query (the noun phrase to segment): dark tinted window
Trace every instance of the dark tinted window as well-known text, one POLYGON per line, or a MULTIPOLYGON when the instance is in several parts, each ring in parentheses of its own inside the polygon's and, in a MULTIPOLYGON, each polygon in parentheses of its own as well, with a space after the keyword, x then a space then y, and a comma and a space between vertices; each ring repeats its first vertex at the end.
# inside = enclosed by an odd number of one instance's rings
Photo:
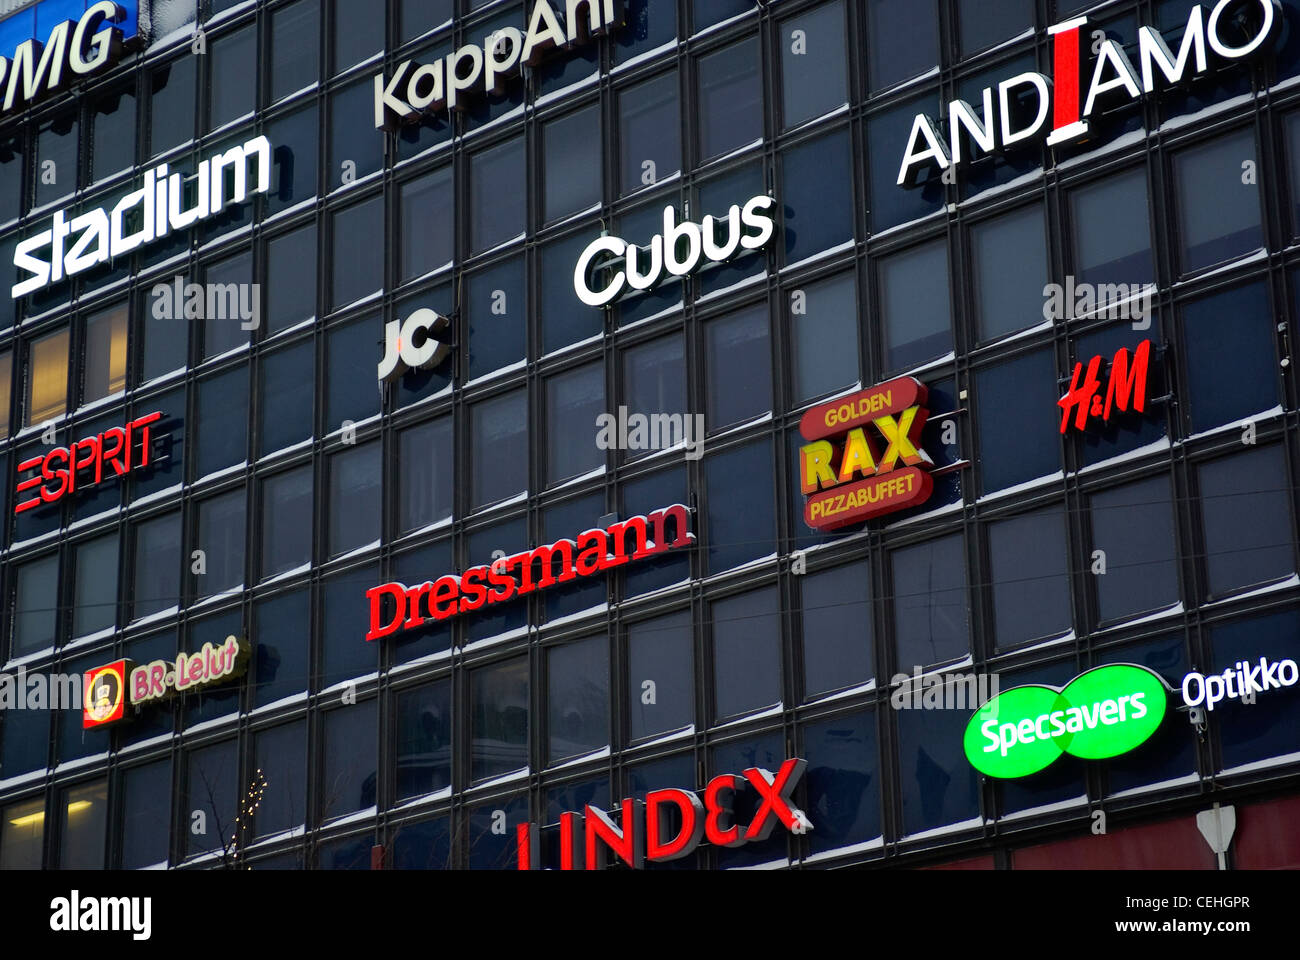
MULTIPOLYGON (((1300 728, 1292 721, 1300 698, 1300 686, 1294 685, 1256 696, 1255 703, 1246 704, 1235 698, 1226 699, 1217 705, 1210 721, 1211 727, 1218 730, 1221 748, 1221 770, 1292 754, 1300 749, 1300 728)), ((1300 661, 1300 613, 1293 609, 1210 627, 1209 638, 1212 660, 1205 674, 1220 673, 1233 668, 1240 660, 1257 666, 1262 656, 1275 665, 1284 660, 1300 661)))
POLYGON ((449 518, 453 509, 454 474, 453 470, 454 456, 452 421, 449 416, 406 429, 398 435, 400 469, 397 476, 400 491, 399 510, 399 531, 407 533, 449 518))
POLYGON ((1199 433, 1270 409, 1278 403, 1274 326, 1266 283, 1259 281, 1189 302, 1184 308, 1182 316, 1188 381, 1185 394, 1192 432, 1199 433), (1223 326, 1225 317, 1232 317, 1232 334, 1226 337, 1223 326))
POLYGON ((1058 506, 989 524, 988 539, 997 647, 1002 651, 1033 640, 1065 634, 1071 623, 1069 576, 1064 515, 1058 506))
POLYGON ((118 536, 114 534, 80 544, 76 549, 75 559, 76 577, 73 623, 73 637, 83 637, 114 626, 117 621, 117 608, 119 557, 118 536))
POLYGON ((275 333, 316 317, 317 269, 317 230, 314 224, 273 238, 267 242, 266 276, 263 281, 265 292, 266 321, 268 332, 275 333))
POLYGON ((705 483, 709 498, 707 525, 708 565, 711 572, 717 572, 769 555, 774 549, 775 522, 772 447, 770 440, 761 440, 709 456, 704 462, 705 483), (743 477, 744 484, 736 482, 743 477))
POLYGON ((721 720, 776 704, 781 701, 781 643, 782 629, 778 591, 776 587, 768 587, 715 601, 711 606, 714 661, 716 717, 721 720))
POLYGON ((1089 515, 1092 526, 1092 548, 1089 552, 1089 564, 1097 595, 1099 617, 1104 623, 1170 606, 1179 600, 1177 562, 1169 481, 1163 476, 1096 493, 1091 498, 1089 515), (1104 561, 1104 574, 1098 574, 1098 560, 1104 561))
POLYGON ((605 411, 605 372, 603 364, 596 363, 584 366, 550 378, 546 382, 548 418, 548 478, 553 483, 588 473, 604 465, 606 453, 596 445, 597 418, 605 411))
POLYGON ((806 815, 815 828, 810 835, 810 849, 815 854, 869 841, 881 836, 882 829, 877 725, 874 712, 862 712, 806 725, 803 732, 804 756, 808 764, 805 776, 807 796, 806 815))
POLYGON ((1243 255, 1264 245, 1259 194, 1258 176, 1254 174, 1256 154, 1253 130, 1247 130, 1177 153, 1174 158, 1174 171, 1178 194, 1183 272, 1189 272, 1243 255))
MULTIPOLYGON (((93 179, 97 181, 132 166, 136 159, 136 100, 133 89, 122 89, 106 95, 96 100, 93 109, 93 179)), ((0 220, 6 219, 0 214, 0 220)))
POLYGON ((874 676, 874 629, 870 599, 870 572, 866 562, 857 562, 807 574, 799 579, 801 600, 805 698, 864 683, 874 676))
MULTIPOLYGON (((467 378, 474 379, 496 371, 524 359, 527 345, 527 329, 524 284, 524 259, 517 256, 464 278, 465 295, 460 319, 463 326, 462 342, 466 343, 467 378)), ((579 309, 575 301, 569 309, 579 309)))
POLYGON ((384 162, 383 139, 374 126, 374 88, 371 80, 365 79, 336 91, 329 99, 329 153, 326 180, 326 192, 345 188, 356 181, 382 169, 384 162))
POLYGON ((134 540, 133 617, 138 619, 178 606, 180 601, 180 579, 181 539, 180 516, 179 512, 137 524, 135 530, 134 540))
POLYGON ((306 820, 307 741, 305 721, 300 720, 255 733, 253 744, 254 767, 250 785, 255 793, 258 785, 262 785, 260 801, 252 820, 252 837, 266 837, 303 824, 306 820))
POLYGON ((306 566, 311 559, 313 520, 313 479, 311 467, 307 466, 268 477, 262 482, 261 563, 261 574, 263 578, 274 576, 306 566))
POLYGON ((378 565, 372 564, 361 567, 349 569, 323 582, 320 588, 321 603, 320 622, 321 644, 319 690, 372 673, 377 669, 378 645, 362 641, 368 629, 368 604, 357 602, 357 588, 359 584, 371 585, 381 582, 378 565))
POLYGON ((334 213, 332 218, 333 236, 333 262, 331 307, 337 309, 380 291, 384 284, 384 253, 383 232, 384 214, 382 197, 376 197, 334 213))
POLYGON ((981 339, 988 340, 1043 322, 1043 291, 1047 276, 1047 247, 1042 206, 1033 205, 976 225, 971 231, 972 275, 981 339), (1006 265, 1015 262, 1016 279, 1014 283, 1007 282, 1006 265))
POLYGON ((287 348, 263 355, 260 366, 261 400, 259 407, 259 454, 265 456, 312 438, 315 388, 315 343, 309 339, 287 348))
POLYGON ((875 91, 915 76, 937 65, 939 60, 939 28, 936 0, 867 0, 867 27, 869 46, 867 59, 871 90, 875 91))
POLYGON ((193 139, 195 126, 196 69, 202 57, 184 56, 154 71, 151 77, 151 157, 193 139))
POLYGON ((258 68, 256 26, 249 25, 234 32, 209 41, 207 60, 211 70, 209 88, 210 104, 209 129, 216 129, 254 111, 258 68))
POLYGON ((959 26, 960 47, 963 54, 969 55, 1001 41, 1009 39, 1030 28, 1034 22, 1034 0, 959 0, 957 7, 959 26))
POLYGON ((582 252, 594 238, 581 231, 541 246, 539 260, 539 300, 538 311, 543 353, 550 353, 570 345, 601 335, 605 326, 605 313, 600 310, 579 308, 575 299, 573 281, 573 268, 582 252))
POLYGON ((700 156, 702 160, 729 152, 761 139, 763 131, 759 45, 756 38, 751 38, 701 57, 697 63, 698 103, 700 115, 700 156))
POLYGON ((629 736, 634 741, 684 727, 694 722, 694 700, 692 623, 690 612, 684 610, 649 620, 629 624, 627 628, 627 685, 629 736))
POLYGON ((244 584, 245 526, 246 497, 244 490, 240 489, 233 492, 198 502, 195 540, 192 550, 203 550, 203 573, 194 573, 195 563, 191 562, 192 596, 196 599, 214 596, 240 587, 244 584))
POLYGON ((319 81, 320 0, 301 0, 296 3, 281 7, 272 12, 270 44, 270 101, 276 101, 319 81))
POLYGON ((896 713, 898 728, 898 756, 902 811, 901 833, 908 835, 952 824, 964 823, 980 816, 979 787, 980 775, 964 756, 961 738, 970 716, 963 710, 901 710, 896 713))
POLYGON ((58 599, 58 554, 53 554, 15 567, 13 634, 11 646, 11 658, 53 646, 56 638, 58 599))
POLYGON ((472 508, 477 508, 503 500, 527 490, 527 458, 517 454, 527 446, 527 397, 523 391, 517 391, 475 404, 471 409, 471 436, 473 456, 473 487, 472 508))
POLYGON ((673 72, 623 90, 619 95, 621 191, 625 195, 677 173, 681 170, 681 149, 677 73, 673 72))
POLYGON ((796 406, 814 399, 835 393, 856 383, 859 378, 858 341, 858 313, 855 276, 850 272, 786 292, 786 307, 791 335, 792 398, 796 406), (826 344, 835 344, 835 350, 826 350, 826 344))
POLYGON ((212 851, 221 851, 230 838, 238 808, 238 801, 243 793, 236 781, 238 774, 238 746, 236 740, 228 740, 221 743, 189 751, 186 760, 186 790, 184 806, 177 812, 179 824, 183 826, 184 848, 187 856, 212 851))
POLYGON ((397 799, 403 800, 445 789, 451 785, 451 776, 453 741, 451 683, 445 680, 401 692, 397 696, 396 718, 397 732, 397 799))
POLYGON ((380 444, 374 442, 334 454, 329 461, 329 557, 335 557, 379 542, 382 509, 380 444))
POLYGON ((197 434, 197 452, 193 473, 197 479, 247 461, 247 447, 249 376, 247 368, 241 366, 219 375, 202 380, 198 385, 197 434))
POLYGON ((524 166, 524 139, 516 138, 471 156, 469 166, 470 196, 470 230, 471 252, 481 252, 518 237, 524 232, 526 191, 521 187, 526 181, 524 166))
POLYGON ((333 44, 334 59, 333 64, 334 72, 338 73, 379 53, 384 47, 386 18, 385 14, 386 0, 330 0, 332 29, 328 30, 333 44))
POLYGON ((1285 577, 1295 571, 1293 528, 1290 517, 1291 490, 1282 447, 1271 446, 1242 452, 1204 464, 1198 470, 1204 528, 1209 593, 1217 598, 1233 591, 1285 577))
POLYGON ((307 690, 308 682, 307 665, 310 618, 310 591, 305 589, 259 601, 253 609, 253 637, 255 648, 250 667, 254 706, 262 706, 307 690))
POLYGON ((848 101, 844 9, 840 2, 826 4, 783 21, 780 26, 783 119, 786 129, 828 112, 848 101))
POLYGON ((711 431, 768 413, 772 410, 770 326, 767 304, 763 303, 707 322, 704 326, 708 396, 707 427, 711 431))
POLYGON ((544 192, 544 219, 548 222, 598 204, 602 198, 600 109, 598 104, 574 112, 544 124, 542 129, 544 192))
POLYGON ((900 672, 910 672, 914 666, 931 666, 959 659, 970 654, 969 623, 965 549, 962 536, 958 534, 893 551, 891 559, 894 594, 894 619, 897 649, 897 667, 900 672))
POLYGON ((473 671, 470 676, 470 714, 471 718, 470 745, 471 779, 477 781, 528 767, 528 730, 529 700, 528 659, 523 657, 473 671))
POLYGON ((1139 168, 1078 189, 1071 194, 1070 203, 1074 227, 1074 265, 1077 282, 1093 283, 1146 283, 1156 279, 1151 247, 1146 172, 1139 168))
POLYGON ((121 800, 121 853, 120 868, 125 869, 138 869, 166 862, 168 858, 169 834, 165 826, 169 822, 171 790, 171 764, 167 759, 159 762, 131 768, 122 773, 120 782, 121 800))
POLYGON ((882 346, 886 368, 892 371, 910 367, 943 355, 952 349, 952 313, 948 277, 948 251, 946 242, 942 238, 880 260, 879 272, 882 346))
POLYGON ((785 239, 786 263, 795 263, 827 249, 852 240, 854 236, 854 208, 852 194, 851 154, 848 133, 842 130, 786 149, 782 155, 782 188, 779 197, 784 206, 783 232, 785 239))
POLYGON ((590 752, 609 745, 609 649, 607 637, 602 635, 547 649, 549 761, 553 762, 590 752))
POLYGON ((322 821, 374 806, 376 802, 377 762, 377 712, 375 699, 331 711, 324 715, 322 733, 324 759, 322 773, 323 786, 322 821))
POLYGON ((982 482, 982 491, 990 493, 1050 474, 1060 469, 1058 393, 1053 355, 1050 350, 1039 350, 977 372, 975 378, 975 396, 982 482))

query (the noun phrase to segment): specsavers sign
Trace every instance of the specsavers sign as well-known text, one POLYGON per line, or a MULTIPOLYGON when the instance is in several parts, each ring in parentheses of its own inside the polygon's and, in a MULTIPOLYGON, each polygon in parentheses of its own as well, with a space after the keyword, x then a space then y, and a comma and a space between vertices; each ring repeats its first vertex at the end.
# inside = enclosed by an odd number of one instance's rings
POLYGON ((970 718, 963 738, 967 760, 985 775, 1002 779, 1028 776, 1044 769, 1065 753, 1086 760, 1108 759, 1128 752, 1148 740, 1159 727, 1167 712, 1168 688, 1162 677, 1143 666, 1113 663, 1084 672, 1062 688, 1033 684, 1008 689, 987 703, 970 718))

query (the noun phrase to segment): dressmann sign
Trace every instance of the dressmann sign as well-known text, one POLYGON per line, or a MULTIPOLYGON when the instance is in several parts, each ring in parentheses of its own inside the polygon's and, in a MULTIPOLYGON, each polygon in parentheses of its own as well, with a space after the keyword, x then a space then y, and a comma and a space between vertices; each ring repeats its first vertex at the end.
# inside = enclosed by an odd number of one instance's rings
POLYGON ((1098 43, 1090 75, 1084 51, 1092 42, 1088 16, 1080 16, 1052 26, 1047 32, 1052 38, 1054 77, 1031 71, 1018 74, 982 91, 979 111, 963 100, 950 101, 947 111, 948 137, 944 139, 935 120, 925 114, 916 115, 897 179, 898 186, 916 186, 924 169, 936 167, 945 174, 982 154, 990 155, 1044 141, 1049 147, 1081 143, 1093 137, 1092 121, 1097 109, 1126 101, 1137 102, 1160 89, 1188 83, 1219 67, 1261 56, 1279 31, 1283 17, 1278 0, 1222 0, 1213 6, 1193 6, 1176 56, 1156 28, 1144 26, 1139 29, 1136 66, 1119 42, 1108 38, 1098 43))
POLYGON ((43 0, 35 3, 0 3, 0 68, 0 120, 85 77, 109 68, 123 57, 127 42, 139 36, 141 17, 147 18, 148 6, 140 0, 88 2, 81 0, 43 0))

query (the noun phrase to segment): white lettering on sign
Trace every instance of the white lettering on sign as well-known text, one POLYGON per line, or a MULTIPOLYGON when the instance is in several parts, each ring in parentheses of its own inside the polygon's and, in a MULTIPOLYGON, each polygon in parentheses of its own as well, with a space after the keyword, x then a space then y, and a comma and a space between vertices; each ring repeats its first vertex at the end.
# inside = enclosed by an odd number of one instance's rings
POLYGON ((447 318, 430 309, 424 308, 416 311, 404 321, 393 320, 385 325, 385 354, 378 367, 378 378, 381 384, 394 380, 413 369, 433 369, 442 363, 450 354, 452 347, 450 341, 450 324, 447 318))

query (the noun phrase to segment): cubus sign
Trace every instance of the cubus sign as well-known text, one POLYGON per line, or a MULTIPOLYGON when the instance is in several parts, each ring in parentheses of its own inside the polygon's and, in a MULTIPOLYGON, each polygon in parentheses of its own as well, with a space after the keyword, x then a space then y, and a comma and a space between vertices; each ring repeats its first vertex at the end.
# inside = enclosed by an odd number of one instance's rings
POLYGON ((1146 409, 1151 340, 1143 340, 1134 351, 1131 365, 1127 348, 1119 348, 1112 361, 1104 398, 1100 392, 1101 382, 1099 374, 1103 356, 1095 356, 1089 361, 1085 376, 1082 361, 1075 365, 1069 390, 1057 403, 1062 408, 1061 434, 1067 433, 1072 421, 1075 430, 1085 430, 1091 421, 1099 419, 1108 424, 1114 411, 1143 413, 1146 409))
POLYGON ((136 705, 162 699, 177 693, 210 685, 238 675, 247 667, 249 647, 234 636, 229 636, 219 647, 206 642, 199 653, 191 654, 181 653, 173 660, 158 660, 137 666, 131 660, 121 660, 89 672, 86 677, 82 727, 91 729, 124 719, 126 702, 136 705))
POLYGON ((933 479, 927 471, 934 464, 921 446, 921 434, 928 418, 926 386, 913 378, 906 377, 809 409, 800 420, 800 433, 807 442, 800 450, 800 481, 805 498, 805 521, 811 529, 830 531, 924 503, 933 491, 933 479))
POLYGON ((148 466, 153 462, 152 453, 151 426, 163 418, 162 412, 155 412, 130 422, 124 427, 115 427, 103 433, 77 441, 67 448, 61 447, 19 463, 18 476, 31 472, 32 476, 18 480, 15 515, 40 506, 55 503, 78 490, 97 485, 105 480, 106 470, 111 470, 111 477, 119 477, 148 466), (21 501, 21 496, 30 490, 37 490, 37 495, 21 501))
POLYGON ((975 712, 966 726, 963 742, 968 761, 982 773, 995 778, 1019 778, 1039 772, 1064 754, 1090 760, 1107 759, 1129 752, 1149 739, 1157 731, 1167 711, 1168 687, 1162 677, 1147 668, 1131 664, 1110 664, 1086 671, 1062 688, 1035 684, 1006 689, 975 712))
MULTIPOLYGON (((724 774, 712 779, 701 794, 681 789, 663 789, 649 792, 643 801, 631 797, 622 801, 620 823, 615 824, 609 813, 589 804, 582 813, 568 811, 560 816, 560 870, 599 869, 605 866, 609 852, 629 867, 640 870, 647 862, 666 862, 690 855, 704 839, 715 846, 732 848, 767 839, 778 824, 795 834, 804 834, 814 829, 804 812, 793 805, 791 797, 807 766, 803 759, 787 759, 775 774, 759 767, 745 769, 742 775, 724 774), (747 825, 738 821, 733 808, 736 793, 749 787, 759 795, 756 813, 747 825)), ((530 823, 517 826, 518 870, 542 869, 537 832, 530 823)))
POLYGON ((925 167, 936 167, 945 173, 982 154, 990 155, 1044 141, 1051 147, 1087 141, 1094 135, 1091 124, 1098 108, 1149 97, 1160 87, 1170 87, 1200 78, 1219 65, 1241 62, 1262 54, 1279 30, 1283 18, 1278 0, 1221 0, 1211 8, 1198 4, 1190 10, 1176 57, 1155 27, 1143 26, 1138 30, 1136 67, 1122 43, 1107 37, 1092 47, 1096 57, 1087 83, 1087 50, 1094 42, 1087 15, 1053 25, 1047 32, 1052 39, 1054 77, 1030 70, 983 89, 979 113, 965 100, 952 100, 947 107, 948 138, 943 137, 936 122, 924 113, 916 115, 897 179, 898 186, 916 186, 925 167), (969 158, 962 150, 969 143, 969 158))
POLYGON ((372 641, 483 608, 599 573, 672 550, 693 545, 696 537, 690 530, 690 507, 679 504, 579 534, 577 541, 566 539, 466 570, 462 576, 448 575, 412 588, 396 581, 368 589, 370 628, 365 640, 372 641), (393 611, 385 623, 385 606, 393 611))

